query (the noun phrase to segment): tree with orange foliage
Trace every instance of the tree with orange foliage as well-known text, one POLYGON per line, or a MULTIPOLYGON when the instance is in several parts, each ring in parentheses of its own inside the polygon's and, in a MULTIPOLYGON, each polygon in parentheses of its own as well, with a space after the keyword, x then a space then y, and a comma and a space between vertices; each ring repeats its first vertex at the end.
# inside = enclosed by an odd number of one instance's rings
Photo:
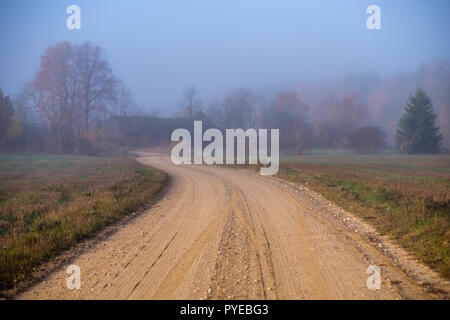
POLYGON ((94 46, 87 42, 80 45, 73 45, 67 42, 61 42, 48 48, 41 57, 40 69, 36 77, 31 84, 31 98, 38 110, 42 122, 47 128, 50 134, 47 140, 47 151, 66 152, 72 152, 80 136, 88 137, 91 121, 102 116, 106 111, 108 103, 115 100, 117 92, 117 82, 113 75, 101 48, 94 46))

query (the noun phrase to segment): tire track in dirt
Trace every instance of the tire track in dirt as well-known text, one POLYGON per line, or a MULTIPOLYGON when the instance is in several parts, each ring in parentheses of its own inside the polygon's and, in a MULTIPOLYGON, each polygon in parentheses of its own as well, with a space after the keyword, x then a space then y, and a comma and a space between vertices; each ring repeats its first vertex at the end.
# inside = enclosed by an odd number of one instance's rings
MULTIPOLYGON (((172 177, 171 188, 165 196, 150 209, 70 261, 81 268, 82 290, 66 290, 65 265, 48 275, 45 281, 31 287, 16 298, 25 299, 379 299, 434 298, 445 297, 445 291, 434 295, 410 277, 367 238, 339 220, 338 209, 308 190, 292 186, 275 178, 263 177, 248 171, 207 166, 174 166, 167 156, 142 153, 139 161, 165 171, 172 177), (382 267, 383 280, 381 290, 370 290, 366 288, 367 266, 377 263, 382 267)), ((427 271, 434 280, 435 275, 427 271)))
POLYGON ((233 186, 233 194, 237 195, 238 201, 233 201, 233 207, 225 222, 220 243, 213 276, 207 298, 212 299, 234 299, 250 297, 257 299, 261 299, 276 298, 276 295, 268 292, 267 288, 274 288, 275 280, 270 258, 270 249, 267 242, 261 242, 259 239, 253 224, 247 204, 242 192, 239 187, 233 186), (229 286, 230 278, 236 284, 233 286, 229 286))

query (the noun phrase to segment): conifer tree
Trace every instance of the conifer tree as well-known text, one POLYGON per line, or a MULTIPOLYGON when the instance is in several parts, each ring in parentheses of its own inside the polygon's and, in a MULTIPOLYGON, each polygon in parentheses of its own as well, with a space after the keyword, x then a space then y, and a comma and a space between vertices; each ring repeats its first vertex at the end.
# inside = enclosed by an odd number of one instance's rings
POLYGON ((439 127, 436 126, 436 115, 434 112, 430 98, 426 94, 423 90, 418 89, 414 95, 410 95, 403 115, 398 124, 397 137, 397 143, 402 153, 411 153, 415 154, 420 153, 434 153, 438 152, 442 141, 442 136, 439 132, 439 127))

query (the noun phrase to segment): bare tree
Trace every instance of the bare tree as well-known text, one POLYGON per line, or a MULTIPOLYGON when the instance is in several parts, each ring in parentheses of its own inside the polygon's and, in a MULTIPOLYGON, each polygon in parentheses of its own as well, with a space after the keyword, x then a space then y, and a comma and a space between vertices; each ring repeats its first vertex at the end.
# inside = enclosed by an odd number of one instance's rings
POLYGON ((38 120, 35 118, 36 114, 32 104, 31 98, 30 85, 26 83, 19 91, 14 97, 12 101, 16 116, 20 123, 22 124, 38 120))
POLYGON ((276 100, 272 107, 268 111, 265 116, 265 125, 271 128, 276 128, 280 130, 280 147, 286 151, 298 154, 302 153, 305 150, 309 143, 310 133, 309 127, 306 120, 306 116, 309 109, 307 104, 301 100, 299 98, 296 92, 285 92, 277 95, 276 100))
POLYGON ((109 64, 105 56, 102 47, 94 46, 89 42, 85 42, 77 47, 75 53, 75 60, 77 71, 77 79, 79 82, 77 96, 79 105, 83 116, 84 124, 84 133, 88 135, 91 120, 99 115, 104 114, 107 109, 108 103, 116 102, 117 96, 117 90, 118 82, 113 75, 109 64))
POLYGON ((129 89, 123 86, 122 86, 120 90, 119 97, 119 115, 122 116, 128 116, 136 106, 133 100, 131 93, 129 89))
POLYGON ((209 105, 206 109, 206 114, 211 121, 219 128, 225 129, 224 112, 223 104, 222 103, 218 101, 214 101, 213 103, 209 105))
POLYGON ((182 101, 180 105, 180 107, 176 115, 180 117, 184 117, 190 119, 194 119, 196 113, 200 111, 201 109, 202 103, 198 96, 198 92, 196 88, 194 86, 190 86, 185 89, 185 90, 183 94, 182 101))
POLYGON ((254 93, 249 90, 245 89, 239 89, 224 99, 224 120, 226 128, 241 128, 245 129, 255 126, 255 110, 257 103, 257 97, 254 93))

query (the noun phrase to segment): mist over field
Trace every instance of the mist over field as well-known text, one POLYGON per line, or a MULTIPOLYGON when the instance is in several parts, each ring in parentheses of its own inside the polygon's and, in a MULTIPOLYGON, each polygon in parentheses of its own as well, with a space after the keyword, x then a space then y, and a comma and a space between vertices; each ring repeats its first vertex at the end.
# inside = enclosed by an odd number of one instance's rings
POLYGON ((324 115, 319 106, 331 97, 337 99, 352 95, 365 109, 360 125, 375 125, 386 131, 388 144, 394 145, 395 128, 408 96, 420 86, 429 94, 434 106, 444 138, 443 146, 450 147, 449 118, 450 41, 448 35, 450 24, 447 14, 450 8, 448 1, 302 1, 188 1, 76 1, 81 10, 81 30, 70 30, 66 27, 67 9, 72 1, 21 1, 3 1, 0 5, 0 35, 3 40, 0 52, 0 86, 6 95, 14 96, 38 71, 40 57, 46 48, 61 41, 77 44, 88 41, 103 48, 115 76, 121 79, 132 95, 136 113, 172 116, 180 106, 183 92, 187 86, 195 86, 203 109, 218 103, 240 88, 245 88, 263 99, 259 102, 267 106, 274 102, 277 94, 284 92, 296 92, 299 99, 308 105, 307 119, 311 120, 324 115), (366 9, 371 3, 381 7, 381 30, 368 30, 366 9))
MULTIPOLYGON (((213 0, 0 0, 0 299, 117 299, 257 300, 257 307, 247 303, 245 310, 263 315, 264 305, 258 300, 309 299, 450 299, 450 1, 446 0, 213 0)), ((192 303, 183 308, 165 308, 169 318, 207 311, 213 317, 214 308, 198 309, 192 303)))

